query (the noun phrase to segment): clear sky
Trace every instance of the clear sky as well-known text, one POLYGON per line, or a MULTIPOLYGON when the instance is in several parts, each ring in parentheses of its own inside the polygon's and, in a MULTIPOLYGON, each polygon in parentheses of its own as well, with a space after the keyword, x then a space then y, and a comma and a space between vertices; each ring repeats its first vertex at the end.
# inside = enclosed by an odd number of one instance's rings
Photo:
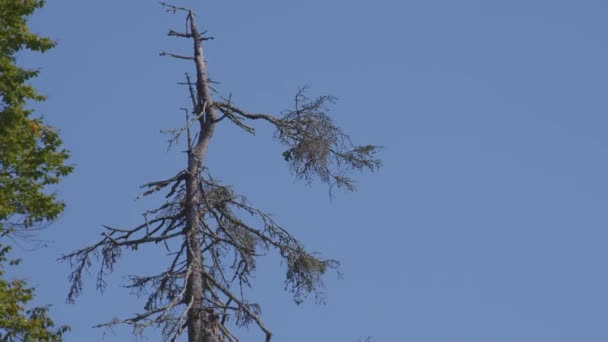
MULTIPOLYGON (((327 304, 322 307, 309 302, 297 307, 281 289, 284 270, 273 256, 263 260, 253 293, 263 306, 263 317, 279 341, 357 341, 373 335, 375 342, 600 341, 608 340, 608 134, 608 63, 608 2, 604 1, 340 0, 274 0, 242 1, 198 0, 179 3, 197 9, 200 23, 215 39, 206 45, 211 78, 222 82, 219 88, 248 110, 277 113, 289 107, 297 86, 309 84, 313 95, 331 93, 340 99, 333 111, 336 120, 357 142, 384 145, 384 168, 376 174, 361 174, 358 193, 339 193, 331 203, 325 187, 294 182, 269 131, 261 126, 255 138, 227 126, 220 127, 210 148, 209 166, 222 181, 231 184, 286 226, 311 249, 342 261, 343 280, 327 276, 327 304)), ((60 130, 77 170, 58 187, 68 206, 65 214, 39 237, 50 242, 48 248, 26 254, 21 272, 37 287, 38 302, 53 304, 52 317, 74 328, 65 341, 101 341, 104 331, 90 326, 138 311, 143 303, 120 286, 128 273, 159 269, 168 262, 162 250, 145 250, 140 254, 126 254, 104 295, 95 292, 93 275, 76 305, 64 304, 69 267, 54 260, 62 254, 98 239, 102 224, 121 226, 140 222, 142 212, 155 201, 133 202, 143 182, 170 177, 184 166, 180 147, 169 150, 160 129, 177 128, 184 120, 179 108, 188 104, 185 90, 178 85, 191 64, 158 56, 161 50, 188 54, 191 43, 165 37, 168 28, 183 28, 183 17, 166 14, 155 1, 51 1, 32 21, 33 28, 58 40, 58 48, 44 55, 22 55, 22 64, 43 67, 36 84, 50 99, 35 108, 60 130)), ((104 338, 108 341, 133 341, 127 329, 117 329, 104 338)), ((261 340, 253 326, 240 335, 246 341, 261 340)), ((151 331, 147 340, 158 341, 158 335, 151 331)))

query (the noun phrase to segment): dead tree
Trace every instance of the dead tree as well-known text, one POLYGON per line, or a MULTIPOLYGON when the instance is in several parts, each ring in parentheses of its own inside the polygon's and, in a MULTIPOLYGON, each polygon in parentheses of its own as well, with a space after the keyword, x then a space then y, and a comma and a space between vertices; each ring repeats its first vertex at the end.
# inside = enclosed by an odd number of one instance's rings
POLYGON ((136 227, 124 228, 104 226, 103 238, 96 243, 63 256, 72 266, 68 301, 74 300, 82 291, 84 271, 91 267, 93 259, 101 260, 96 283, 101 290, 106 285, 104 276, 113 269, 124 250, 135 250, 144 245, 155 244, 165 247, 171 261, 162 273, 144 276, 131 276, 127 286, 146 296, 147 300, 142 312, 129 318, 112 321, 99 326, 109 326, 122 323, 131 325, 137 334, 150 325, 161 328, 164 340, 174 341, 187 329, 189 342, 238 341, 227 326, 257 325, 265 335, 265 341, 270 341, 272 334, 260 318, 260 306, 244 297, 243 289, 249 286, 256 264, 257 257, 273 250, 281 256, 286 266, 285 288, 292 292, 296 303, 301 303, 308 294, 318 295, 322 284, 321 276, 327 271, 338 267, 338 261, 325 259, 305 250, 302 244, 268 215, 255 207, 230 187, 219 183, 205 166, 205 157, 217 124, 231 122, 249 133, 255 133, 253 121, 262 121, 275 127, 275 139, 286 147, 283 157, 296 177, 308 182, 317 177, 331 188, 337 187, 354 190, 353 180, 349 176, 350 172, 366 169, 375 170, 381 165, 375 155, 379 148, 371 145, 355 146, 326 113, 326 107, 335 101, 332 96, 322 96, 315 99, 307 99, 304 88, 295 95, 295 107, 280 116, 246 111, 218 95, 213 98, 202 44, 208 39, 198 29, 194 13, 189 9, 163 4, 172 13, 186 13, 186 32, 169 31, 169 36, 189 39, 193 45, 193 55, 185 56, 168 53, 161 54, 193 62, 196 72, 195 80, 186 75, 186 84, 190 93, 193 108, 188 112, 186 126, 173 132, 176 138, 183 133, 187 136, 187 167, 172 178, 143 184, 144 196, 164 191, 166 200, 161 206, 144 214, 144 222, 136 227))

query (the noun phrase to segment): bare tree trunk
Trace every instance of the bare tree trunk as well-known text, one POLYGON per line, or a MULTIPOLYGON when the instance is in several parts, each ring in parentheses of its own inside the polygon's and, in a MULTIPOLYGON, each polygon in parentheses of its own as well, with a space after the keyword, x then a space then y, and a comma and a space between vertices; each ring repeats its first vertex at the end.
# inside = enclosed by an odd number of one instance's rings
POLYGON ((199 189, 200 183, 198 175, 200 171, 201 165, 199 158, 194 151, 190 151, 188 161, 188 172, 186 185, 187 189, 186 207, 187 233, 187 260, 189 272, 187 283, 186 301, 189 305, 188 320, 188 342, 198 342, 202 341, 203 326, 202 313, 202 298, 203 290, 202 267, 202 257, 200 249, 200 244, 201 238, 199 228, 198 202, 200 203, 199 189))
POLYGON ((201 245, 202 239, 200 227, 202 218, 200 213, 202 196, 201 192, 200 175, 208 147, 215 127, 216 115, 208 85, 208 79, 202 43, 202 38, 198 31, 194 17, 191 13, 189 17, 192 37, 194 44, 194 58, 197 70, 196 79, 196 105, 195 112, 199 118, 201 130, 198 141, 189 152, 188 159, 188 167, 186 185, 187 190, 186 203, 186 222, 188 254, 187 259, 189 274, 187 281, 188 285, 186 295, 186 301, 190 306, 188 314, 188 342, 202 342, 205 330, 205 314, 203 306, 203 292, 205 288, 204 279, 203 261, 201 253, 201 245))

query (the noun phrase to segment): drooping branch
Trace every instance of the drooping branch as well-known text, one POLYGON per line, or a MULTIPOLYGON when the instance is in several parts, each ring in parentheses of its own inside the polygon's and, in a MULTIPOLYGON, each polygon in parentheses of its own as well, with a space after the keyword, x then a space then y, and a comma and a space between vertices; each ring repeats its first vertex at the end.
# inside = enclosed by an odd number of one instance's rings
POLYGON ((249 308, 246 304, 241 301, 233 294, 226 288, 212 277, 206 278, 211 282, 213 286, 217 287, 219 289, 227 296, 238 304, 240 310, 243 310, 246 314, 248 316, 255 321, 259 328, 265 333, 266 337, 265 341, 270 342, 272 334, 265 326, 259 317, 253 312, 249 308))
POLYGON ((207 175, 203 180, 204 191, 209 219, 216 222, 218 229, 217 235, 224 235, 228 237, 230 245, 243 256, 240 260, 246 264, 253 270, 255 263, 254 255, 258 254, 257 250, 261 248, 266 251, 275 248, 285 260, 287 265, 287 276, 285 280, 286 287, 294 294, 294 298, 298 304, 310 293, 318 293, 322 286, 321 277, 328 269, 336 269, 340 264, 334 260, 325 260, 307 252, 302 244, 272 219, 270 215, 250 205, 244 197, 236 194, 229 188, 218 184, 211 176, 207 175), (258 221, 262 228, 256 228, 239 218, 239 213, 258 221))
MULTIPOLYGON (((382 147, 371 145, 363 145, 357 146, 352 143, 350 137, 335 125, 327 113, 327 106, 335 103, 335 98, 331 96, 322 96, 312 100, 306 96, 306 88, 301 88, 295 96, 295 109, 285 112, 281 118, 269 114, 257 113, 250 113, 235 106, 230 102, 216 102, 215 106, 225 115, 232 118, 237 118, 266 121, 275 127, 275 138, 288 148, 283 152, 283 157, 289 164, 292 171, 296 177, 310 184, 315 177, 332 187, 342 187, 351 191, 355 190, 355 182, 350 176, 351 171, 361 171, 365 169, 375 172, 381 165, 381 161, 375 156, 382 147)), ((241 120, 234 120, 239 126, 244 125, 241 120)))

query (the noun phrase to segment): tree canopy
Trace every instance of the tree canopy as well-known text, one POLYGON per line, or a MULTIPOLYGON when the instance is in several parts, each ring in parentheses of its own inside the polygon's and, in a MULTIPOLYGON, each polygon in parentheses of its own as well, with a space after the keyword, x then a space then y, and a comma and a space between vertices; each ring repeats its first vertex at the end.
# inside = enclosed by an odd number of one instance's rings
POLYGON ((41 101, 46 98, 27 82, 38 75, 39 70, 17 66, 16 59, 18 53, 25 50, 43 52, 55 46, 51 39, 30 32, 26 22, 33 12, 44 5, 44 1, 30 0, 19 1, 9 0, 0 0, 0 68, 0 236, 26 230, 46 221, 55 219, 64 208, 64 204, 58 200, 55 194, 47 192, 47 186, 58 182, 60 178, 71 172, 72 167, 65 164, 68 154, 61 146, 62 142, 56 129, 45 123, 42 117, 34 115, 33 111, 27 107, 28 101, 41 101))
POLYGON ((21 51, 43 52, 55 46, 51 39, 31 33, 26 23, 34 11, 44 5, 44 1, 30 0, 0 0, 0 341, 59 341, 68 328, 64 326, 57 327, 47 314, 48 307, 27 308, 27 304, 34 298, 34 289, 27 286, 23 279, 6 279, 5 265, 14 266, 19 263, 19 259, 9 260, 7 254, 11 248, 4 240, 23 234, 45 222, 55 219, 65 206, 54 194, 49 192, 48 186, 57 183, 61 177, 71 172, 72 167, 65 164, 68 154, 62 147, 58 132, 27 107, 28 102, 46 99, 27 82, 38 75, 39 70, 20 67, 15 60, 21 51))

